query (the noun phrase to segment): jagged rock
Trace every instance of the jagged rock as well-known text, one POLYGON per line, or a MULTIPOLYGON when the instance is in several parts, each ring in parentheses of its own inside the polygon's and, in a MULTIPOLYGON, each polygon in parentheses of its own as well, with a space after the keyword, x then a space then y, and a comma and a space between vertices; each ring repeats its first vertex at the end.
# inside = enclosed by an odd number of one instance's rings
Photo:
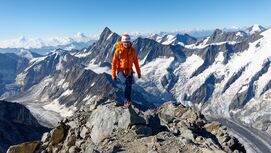
POLYGON ((84 126, 81 130, 80 134, 80 138, 81 136, 84 140, 86 137, 90 132, 88 128, 84 126))
POLYGON ((137 135, 142 136, 148 136, 152 135, 152 129, 150 127, 143 125, 135 125, 130 129, 134 130, 137 135))
POLYGON ((62 124, 61 125, 51 131, 51 135, 52 139, 51 138, 52 144, 52 145, 56 145, 57 144, 63 139, 65 132, 65 130, 62 124))
POLYGON ((79 147, 79 148, 85 143, 87 142, 84 140, 78 140, 75 142, 75 146, 79 147))
POLYGON ((187 108, 180 104, 166 103, 157 109, 144 112, 133 107, 133 106, 128 109, 117 107, 111 102, 97 106, 94 110, 89 112, 85 111, 79 111, 77 112, 65 122, 61 122, 59 126, 54 129, 48 134, 44 134, 40 147, 37 147, 36 151, 41 152, 58 152, 62 153, 77 152, 87 153, 110 152, 150 152, 195 152, 199 153, 204 152, 245 152, 244 147, 239 143, 237 139, 231 136, 226 132, 226 128, 222 126, 219 122, 206 123, 204 116, 190 108, 187 108), (57 135, 60 137, 56 140, 57 135))
POLYGON ((181 116, 182 116, 186 113, 188 109, 183 106, 183 105, 179 103, 179 104, 168 102, 166 103, 165 103, 160 107, 158 111, 159 117, 163 123, 168 124, 175 121, 175 122, 179 120, 181 120, 181 116))
POLYGON ((76 147, 78 146, 73 146, 69 149, 69 153, 79 153, 80 152, 80 148, 76 147))
POLYGON ((44 133, 42 137, 41 142, 43 142, 43 143, 48 141, 50 137, 50 133, 49 132, 45 132, 47 133, 44 133))
POLYGON ((190 109, 184 113, 181 118, 184 119, 185 119, 189 122, 191 123, 195 122, 198 118, 198 114, 197 116, 196 112, 192 111, 192 109, 190 109))
POLYGON ((64 146, 66 146, 67 148, 71 148, 70 147, 75 145, 76 141, 76 138, 75 133, 73 129, 70 129, 67 136, 65 141, 64 142, 64 146))
POLYGON ((34 152, 36 149, 39 144, 40 146, 40 142, 38 141, 35 142, 25 143, 17 145, 11 146, 7 151, 7 153, 34 153, 34 152))
POLYGON ((181 130, 181 136, 185 137, 184 138, 193 140, 194 139, 194 135, 192 131, 188 129, 184 130, 181 130))
POLYGON ((80 124, 78 120, 76 120, 74 121, 68 122, 68 125, 72 128, 78 128, 80 124))
POLYGON ((92 143, 94 142, 87 142, 83 144, 82 144, 81 148, 80 146, 82 152, 85 153, 99 153, 96 149, 94 144, 92 143))
POLYGON ((107 105, 98 106, 96 110, 93 111, 86 124, 87 127, 91 129, 91 137, 94 143, 98 144, 101 140, 109 136, 110 136, 113 131, 114 130, 120 128, 126 129, 133 125, 140 124, 145 124, 145 122, 144 118, 139 115, 134 108, 130 107, 129 109, 123 109, 120 107, 115 107, 114 105, 111 104, 107 105))
POLYGON ((59 144, 55 146, 54 146, 52 150, 53 153, 57 153, 60 152, 61 148, 62 150, 62 146, 63 145, 59 144))
POLYGON ((204 126, 208 132, 213 132, 211 131, 217 130, 221 127, 221 123, 217 122, 211 122, 213 123, 209 123, 204 126))

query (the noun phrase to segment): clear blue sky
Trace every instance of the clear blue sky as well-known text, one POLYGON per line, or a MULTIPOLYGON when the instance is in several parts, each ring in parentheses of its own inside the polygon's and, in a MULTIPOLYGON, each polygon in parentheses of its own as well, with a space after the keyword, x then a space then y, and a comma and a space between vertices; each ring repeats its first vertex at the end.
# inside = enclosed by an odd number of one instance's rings
POLYGON ((265 26, 271 27, 271 0, 181 0, 121 0, 34 0, 0 0, 0 40, 15 38, 23 35, 27 37, 71 36, 78 32, 82 32, 89 35, 100 33, 106 25, 112 30, 119 33, 137 31, 144 32, 173 31, 177 29, 189 29, 198 28, 209 29, 236 26, 248 26, 256 23, 265 26))

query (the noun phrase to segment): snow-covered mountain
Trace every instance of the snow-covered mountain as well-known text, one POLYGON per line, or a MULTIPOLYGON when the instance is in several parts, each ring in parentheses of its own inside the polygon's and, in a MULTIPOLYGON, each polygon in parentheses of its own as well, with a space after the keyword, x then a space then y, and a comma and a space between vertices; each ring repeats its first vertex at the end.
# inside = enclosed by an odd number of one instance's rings
POLYGON ((224 35, 221 31, 216 31, 214 35, 221 35, 218 37, 213 37, 212 41, 202 48, 196 48, 192 50, 183 49, 186 56, 185 60, 178 61, 175 56, 167 58, 163 57, 158 58, 142 66, 142 72, 145 73, 142 80, 138 80, 138 84, 147 88, 147 92, 158 93, 165 95, 172 94, 176 101, 189 105, 195 105, 206 113, 219 116, 226 117, 235 116, 244 122, 266 132, 271 133, 270 120, 270 93, 270 60, 271 28, 266 31, 250 36, 246 39, 241 39, 235 43, 220 43, 213 44, 211 42, 231 40, 228 34, 224 35), (150 81, 151 79, 154 85, 152 87, 150 81))
POLYGON ((45 54, 51 51, 59 48, 67 50, 71 50, 73 49, 80 50, 84 48, 86 48, 96 41, 97 38, 95 37, 86 36, 86 35, 80 32, 75 35, 76 36, 70 37, 62 37, 40 38, 27 38, 23 36, 16 39, 7 40, 3 41, 0 42, 0 53, 12 53, 16 53, 20 51, 22 49, 27 49, 36 52, 40 54, 45 54))
POLYGON ((263 26, 256 24, 246 29, 246 32, 251 35, 255 33, 258 33, 263 31, 266 30, 263 26))
POLYGON ((210 30, 209 31, 207 35, 204 35, 207 37, 193 37, 193 31, 185 31, 188 33, 185 33, 181 31, 173 33, 170 33, 162 32, 158 34, 153 34, 146 37, 154 40, 162 44, 167 45, 171 44, 172 45, 180 44, 181 45, 187 45, 186 48, 193 47, 202 47, 200 48, 206 47, 206 44, 217 43, 226 43, 226 42, 230 43, 234 43, 243 41, 244 39, 248 39, 248 36, 257 33, 261 32, 265 30, 267 30, 262 26, 256 24, 252 26, 247 28, 246 27, 242 28, 235 27, 227 28, 222 29, 224 30, 216 29, 214 31, 210 30))
POLYGON ((168 44, 174 45, 178 44, 183 45, 188 45, 193 44, 197 42, 197 39, 191 36, 190 36, 187 34, 181 35, 183 34, 169 35, 171 34, 167 35, 169 34, 162 36, 158 36, 160 35, 156 34, 150 37, 149 38, 154 40, 164 45, 170 45, 168 44))
MULTIPOLYGON (((270 60, 271 28, 251 35, 241 31, 233 32, 231 31, 227 32, 217 29, 209 36, 192 44, 182 45, 177 43, 169 44, 162 44, 152 39, 146 38, 138 38, 133 41, 133 46, 137 49, 142 71, 142 79, 136 79, 136 83, 133 96, 135 103, 142 107, 153 107, 167 101, 173 101, 180 102, 186 105, 193 105, 207 114, 223 117, 229 117, 233 116, 250 125, 256 128, 271 134, 270 117, 270 87, 270 60)), ((44 116, 51 115, 48 111, 53 111, 59 113, 63 116, 71 115, 74 110, 89 104, 93 99, 97 103, 101 103, 111 99, 118 101, 123 101, 121 93, 123 88, 119 83, 111 80, 110 71, 110 65, 114 51, 114 45, 121 37, 106 27, 97 42, 86 49, 76 52, 72 52, 59 49, 45 56, 31 59, 27 67, 16 76, 16 82, 13 81, 16 91, 12 90, 6 92, 2 97, 11 100, 16 100, 32 108, 33 114, 38 116, 41 111, 46 112, 44 116)), ((46 119, 39 116, 41 120, 46 121, 46 119)))

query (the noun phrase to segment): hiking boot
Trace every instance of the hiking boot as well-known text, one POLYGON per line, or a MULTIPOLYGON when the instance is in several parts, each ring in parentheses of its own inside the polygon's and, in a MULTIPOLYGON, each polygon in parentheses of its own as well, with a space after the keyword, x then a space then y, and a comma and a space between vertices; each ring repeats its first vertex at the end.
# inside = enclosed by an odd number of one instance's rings
POLYGON ((125 101, 124 108, 129 108, 131 106, 132 102, 131 101, 127 101, 126 103, 125 101))

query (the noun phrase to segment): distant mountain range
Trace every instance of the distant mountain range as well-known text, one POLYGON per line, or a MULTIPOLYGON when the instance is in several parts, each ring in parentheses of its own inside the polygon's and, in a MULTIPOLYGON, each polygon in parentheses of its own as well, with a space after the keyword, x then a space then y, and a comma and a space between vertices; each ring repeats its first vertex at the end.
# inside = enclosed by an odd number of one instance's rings
MULTIPOLYGON (((153 108, 169 101, 178 102, 195 107, 208 115, 214 115, 220 117, 235 117, 241 121, 253 127, 271 134, 270 107, 270 97, 271 82, 270 78, 271 38, 271 29, 265 29, 255 25, 247 30, 227 31, 216 29, 208 37, 198 38, 185 34, 144 37, 137 38, 132 42, 137 51, 142 71, 142 79, 136 79, 133 95, 134 104, 141 109, 153 108)), ((117 81, 112 81, 110 68, 114 50, 114 44, 120 39, 120 35, 111 31, 109 28, 105 28, 96 42, 83 50, 72 50, 57 49, 45 55, 36 55, 30 52, 20 55, 4 53, 0 57, 6 60, 0 60, 0 74, 1 98, 11 101, 16 101, 27 106, 43 125, 51 126, 56 124, 57 119, 66 116, 71 116, 75 110, 88 106, 96 106, 109 100, 114 100, 118 102, 123 102, 123 86, 117 81)))
POLYGON ((77 33, 75 36, 71 37, 55 37, 42 39, 40 38, 34 39, 30 39, 23 37, 23 36, 17 39, 8 40, 4 41, 0 41, 0 53, 7 53, 5 52, 12 53, 16 53, 20 52, 21 49, 27 49, 33 52, 36 52, 40 54, 45 54, 49 52, 59 48, 67 50, 73 50, 71 49, 80 50, 86 48, 96 41, 96 39, 92 37, 87 36, 82 33, 77 33))
MULTIPOLYGON (((0 53, 20 53, 20 49, 26 49, 30 51, 35 52, 39 54, 46 54, 56 49, 73 50, 80 50, 88 47, 99 39, 97 36, 87 36, 79 31, 75 36, 71 37, 55 37, 42 39, 40 38, 34 39, 30 39, 23 36, 19 38, 4 41, 0 41, 0 53)), ((214 30, 202 30, 197 29, 193 30, 177 30, 174 32, 169 32, 149 33, 145 33, 135 32, 131 33, 131 38, 136 39, 139 37, 146 38, 150 38, 156 40, 160 43, 165 44, 173 43, 175 37, 178 37, 176 43, 178 43, 178 39, 186 39, 184 38, 179 38, 183 36, 187 37, 189 35, 193 39, 200 39, 211 35, 214 30)), ((246 27, 240 28, 236 27, 228 28, 224 28, 223 31, 227 32, 242 31, 249 35, 266 29, 260 25, 256 24, 252 26, 247 28, 246 27)), ((187 39, 184 43, 187 43, 187 39)))

